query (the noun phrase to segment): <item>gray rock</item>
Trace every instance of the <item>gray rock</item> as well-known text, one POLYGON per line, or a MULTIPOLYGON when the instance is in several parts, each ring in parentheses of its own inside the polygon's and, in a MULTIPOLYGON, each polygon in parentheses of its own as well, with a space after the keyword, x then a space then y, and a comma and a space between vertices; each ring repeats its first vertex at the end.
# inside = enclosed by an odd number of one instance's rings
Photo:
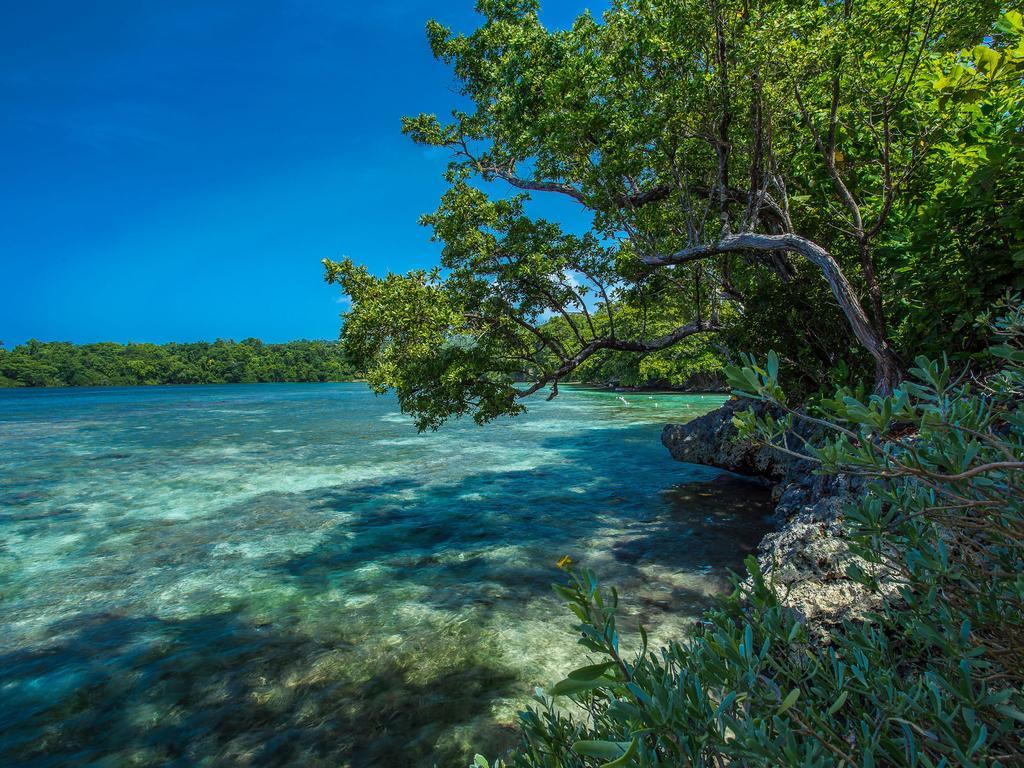
MULTIPOLYGON (((778 528, 763 538, 757 554, 762 570, 777 588, 783 603, 805 621, 816 642, 828 642, 829 627, 847 620, 857 620, 878 606, 883 596, 871 593, 845 574, 853 563, 870 572, 869 564, 850 552, 843 525, 843 512, 866 491, 862 479, 841 475, 816 475, 813 464, 772 449, 737 442, 737 432, 731 421, 736 412, 752 407, 763 414, 768 405, 733 399, 718 409, 686 424, 665 426, 661 440, 676 460, 712 466, 745 475, 759 476, 773 483, 774 520, 778 528)), ((800 426, 801 436, 812 441, 821 434, 800 426)), ((892 594, 896 588, 883 585, 883 594, 892 594)))
POLYGON ((632 540, 618 543, 613 546, 612 551, 613 557, 619 562, 630 564, 635 564, 646 557, 648 544, 641 540, 632 540))

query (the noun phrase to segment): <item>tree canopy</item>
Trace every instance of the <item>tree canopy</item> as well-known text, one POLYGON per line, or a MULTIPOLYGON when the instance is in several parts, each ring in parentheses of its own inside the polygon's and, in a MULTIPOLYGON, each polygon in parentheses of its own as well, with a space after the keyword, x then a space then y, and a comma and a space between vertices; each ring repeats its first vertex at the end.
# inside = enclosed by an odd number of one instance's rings
POLYGON ((523 397, 567 379, 591 357, 620 353, 649 355, 681 344, 723 337, 732 349, 778 348, 786 365, 803 368, 811 387, 838 365, 870 376, 878 391, 890 391, 924 338, 946 336, 959 319, 981 309, 1013 282, 1021 260, 1020 20, 990 0, 951 3, 915 0, 813 3, 724 0, 619 0, 599 19, 584 12, 568 30, 547 30, 532 0, 480 0, 483 24, 471 34, 455 34, 436 21, 427 30, 434 55, 451 66, 468 107, 453 110, 447 121, 425 114, 405 119, 403 130, 419 143, 449 149, 448 186, 436 211, 421 220, 443 244, 441 268, 379 278, 349 260, 325 262, 327 280, 339 283, 354 301, 343 331, 350 352, 378 389, 394 387, 404 409, 417 415, 421 427, 435 427, 449 417, 471 413, 478 421, 521 411, 523 397), (582 234, 530 213, 530 198, 544 194, 564 196, 585 210, 591 226, 582 234), (550 318, 558 318, 569 335, 551 332, 550 318))
POLYGON ((41 342, 33 340, 7 351, 0 345, 0 386, 108 386, 112 385, 343 381, 355 377, 355 370, 336 341, 295 341, 282 344, 265 344, 256 338, 237 342, 223 340, 180 344, 118 344, 110 342, 80 345, 63 342, 41 342))

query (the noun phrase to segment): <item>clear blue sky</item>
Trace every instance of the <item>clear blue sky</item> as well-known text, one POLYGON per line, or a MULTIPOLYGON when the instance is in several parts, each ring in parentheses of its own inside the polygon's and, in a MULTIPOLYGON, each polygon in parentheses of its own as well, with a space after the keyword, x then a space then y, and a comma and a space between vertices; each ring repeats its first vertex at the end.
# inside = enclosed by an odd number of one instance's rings
MULTIPOLYGON (((76 341, 182 341, 256 336, 267 341, 337 336, 339 309, 337 290, 322 284, 320 258, 349 255, 380 273, 434 263, 438 251, 416 217, 436 207, 445 155, 416 146, 400 134, 400 116, 426 111, 444 115, 457 101, 450 71, 431 57, 423 29, 429 17, 468 32, 477 22, 472 0, 432 1, 259 0, 227 2, 207 0, 99 0, 92 2, 33 0, 6 6, 0 34, 0 339, 10 346, 30 338, 76 341)), ((598 0, 547 0, 542 17, 549 26, 565 26, 582 8, 603 6, 598 0)))

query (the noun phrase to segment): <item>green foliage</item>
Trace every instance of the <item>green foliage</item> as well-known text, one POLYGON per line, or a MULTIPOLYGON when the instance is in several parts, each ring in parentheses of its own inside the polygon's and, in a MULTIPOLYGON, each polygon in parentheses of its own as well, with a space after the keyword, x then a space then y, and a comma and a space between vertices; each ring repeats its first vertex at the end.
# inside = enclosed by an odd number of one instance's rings
POLYGON ((519 338, 517 329, 509 324, 496 323, 482 332, 466 322, 464 310, 468 299, 439 280, 438 272, 417 271, 404 276, 391 274, 380 280, 347 259, 341 262, 324 261, 327 282, 339 284, 357 309, 344 316, 343 339, 347 353, 378 394, 394 388, 403 412, 416 414, 418 429, 436 429, 446 418, 471 412, 480 424, 502 413, 516 413, 523 409, 515 403, 512 376, 521 367, 507 353, 519 338), (493 362, 505 358, 501 367, 493 362))
POLYGON ((1024 29, 1019 11, 1009 11, 1001 18, 985 43, 935 61, 932 81, 943 123, 933 154, 926 158, 917 183, 911 186, 912 204, 898 211, 892 236, 880 253, 884 269, 892 274, 896 344, 930 354, 962 354, 978 351, 985 343, 973 330, 972 320, 1007 288, 1024 289, 1024 88, 1020 87, 1024 71, 1024 29))
POLYGON ((992 370, 980 380, 957 376, 947 364, 920 358, 909 380, 890 397, 862 397, 847 388, 816 404, 813 414, 792 408, 779 384, 777 355, 728 370, 738 394, 769 402, 780 417, 739 416, 736 422, 747 437, 792 451, 782 427, 800 418, 820 427, 822 438, 799 449, 824 472, 851 472, 867 477, 867 492, 845 513, 853 550, 868 563, 848 574, 881 599, 877 611, 832 630, 829 644, 813 641, 802 621, 783 605, 770 576, 750 557, 747 579, 703 617, 693 635, 653 651, 641 628, 638 648, 625 652, 616 621, 617 594, 601 589, 591 572, 572 572, 568 585, 555 587, 578 619, 579 643, 596 654, 595 663, 572 673, 521 716, 521 749, 496 765, 533 766, 780 766, 966 766, 1019 764, 1024 756, 1024 577, 1024 315, 1018 302, 1008 302, 991 327, 1000 339, 987 361, 992 370))
POLYGON ((421 219, 443 245, 440 272, 378 278, 363 273, 344 336, 379 389, 392 386, 423 427, 436 427, 450 416, 472 415, 479 421, 522 411, 521 397, 567 379, 677 385, 709 376, 738 350, 779 352, 780 366, 795 395, 816 392, 839 374, 852 381, 872 378, 880 355, 896 378, 900 355, 980 354, 985 346, 968 321, 1021 279, 1022 170, 1020 17, 1013 5, 984 0, 925 5, 912 0, 816 3, 680 0, 614 1, 600 18, 583 12, 568 29, 545 29, 536 2, 490 0, 478 4, 482 24, 466 35, 432 21, 426 30, 434 55, 452 68, 463 100, 448 116, 426 114, 405 118, 404 130, 414 141, 452 153, 438 209, 421 219), (819 265, 777 251, 723 251, 665 268, 651 263, 741 231, 796 234, 829 253, 866 307, 867 322, 854 337, 849 307, 841 311, 819 265), (589 216, 582 233, 533 214, 532 196, 559 194, 589 216), (406 355, 397 345, 416 336, 408 309, 430 294, 440 302, 425 315, 433 325, 425 345, 406 355), (865 327, 885 344, 865 342, 865 327), (383 327, 393 343, 377 344, 383 327), (450 351, 456 337, 468 348, 450 351))
MULTIPOLYGON (((749 290, 743 316, 739 321, 730 323, 722 335, 721 342, 727 350, 776 350, 780 358, 780 370, 788 383, 789 391, 795 396, 816 392, 823 386, 830 386, 840 377, 844 380, 850 377, 865 379, 871 370, 871 358, 852 340, 843 320, 833 312, 822 309, 831 302, 828 290, 815 275, 802 271, 788 285, 774 279, 758 281, 749 290)), ((735 361, 741 356, 735 353, 729 356, 735 361)))
POLYGON ((348 360, 337 342, 321 341, 295 341, 282 344, 265 344, 255 338, 237 343, 223 340, 181 344, 127 344, 103 343, 79 345, 62 342, 40 342, 33 340, 9 350, 0 349, 0 386, 119 386, 153 384, 248 383, 253 382, 314 382, 350 380, 356 376, 356 370, 348 360))

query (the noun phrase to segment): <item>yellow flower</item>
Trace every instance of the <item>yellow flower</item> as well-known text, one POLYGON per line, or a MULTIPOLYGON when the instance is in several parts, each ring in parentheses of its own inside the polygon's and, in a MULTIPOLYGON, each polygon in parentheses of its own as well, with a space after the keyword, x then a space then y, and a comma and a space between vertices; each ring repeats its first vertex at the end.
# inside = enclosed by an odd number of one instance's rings
POLYGON ((563 570, 568 570, 573 564, 573 560, 567 555, 565 555, 557 562, 556 567, 563 570))

